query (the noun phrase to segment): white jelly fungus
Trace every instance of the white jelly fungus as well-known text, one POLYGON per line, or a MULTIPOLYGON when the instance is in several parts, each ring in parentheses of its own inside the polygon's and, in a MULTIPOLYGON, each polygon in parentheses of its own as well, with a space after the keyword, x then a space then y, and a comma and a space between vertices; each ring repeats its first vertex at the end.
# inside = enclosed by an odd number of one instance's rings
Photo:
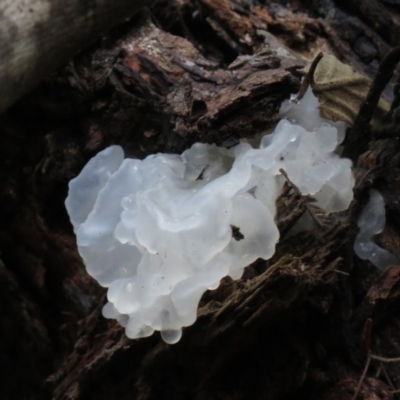
POLYGON ((101 285, 108 288, 108 301, 103 310, 104 317, 117 319, 126 329, 127 337, 134 338, 149 336, 157 329, 168 344, 180 340, 182 327, 195 323, 198 303, 206 289, 215 289, 223 277, 240 278, 245 267, 259 258, 269 259, 274 253, 279 234, 274 218, 276 211, 275 203, 285 181, 280 172, 282 167, 304 195, 310 194, 316 197, 319 206, 328 212, 345 210, 352 200, 354 183, 350 160, 340 158, 334 151, 343 138, 334 125, 320 119, 316 106, 304 114, 310 101, 317 102, 309 92, 308 97, 295 105, 287 103, 281 113, 289 119, 282 119, 272 134, 264 135, 257 150, 244 142, 229 150, 212 145, 197 143, 181 155, 161 154, 152 155, 143 160, 124 158, 122 147, 112 146, 97 154, 70 183, 66 206, 77 237, 78 248, 88 271, 101 285))
POLYGON ((400 264, 400 260, 396 256, 385 249, 380 247, 373 241, 373 237, 384 229, 386 217, 385 216, 385 209, 384 200, 381 194, 376 189, 371 189, 369 201, 361 213, 358 220, 358 226, 360 230, 356 237, 354 246, 354 250, 358 257, 364 260, 369 260, 372 264, 381 269, 383 269, 392 264, 400 264))

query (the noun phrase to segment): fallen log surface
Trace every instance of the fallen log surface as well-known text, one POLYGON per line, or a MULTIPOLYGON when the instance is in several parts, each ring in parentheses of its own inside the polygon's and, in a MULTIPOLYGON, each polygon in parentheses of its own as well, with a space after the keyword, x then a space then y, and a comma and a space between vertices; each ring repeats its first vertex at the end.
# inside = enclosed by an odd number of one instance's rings
POLYGON ((141 158, 160 151, 178 153, 199 141, 231 147, 242 138, 250 138, 275 126, 281 102, 299 89, 303 67, 319 49, 331 53, 372 79, 386 53, 397 41, 399 6, 396 1, 345 2, 329 0, 318 2, 289 1, 272 3, 240 0, 183 0, 158 2, 112 30, 53 74, 45 76, 40 85, 0 117, 0 363, 2 372, 1 399, 119 400, 124 399, 287 399, 295 397, 314 399, 395 399, 399 390, 400 364, 371 357, 399 357, 400 266, 394 265, 382 272, 353 255, 357 216, 368 198, 369 187, 376 187, 385 198, 388 221, 377 241, 400 257, 400 162, 395 109, 392 124, 384 130, 389 139, 376 141, 373 132, 368 133, 369 149, 359 156, 354 171, 356 179, 355 198, 350 210, 339 218, 332 217, 328 228, 289 237, 283 236, 307 209, 300 195, 288 190, 279 198, 277 223, 283 237, 271 261, 260 260, 247 268, 241 280, 224 279, 218 289, 204 293, 195 325, 185 328, 181 341, 173 346, 165 344, 157 333, 146 339, 128 340, 119 324, 100 316, 106 293, 86 272, 76 249, 75 239, 64 206, 68 181, 77 175, 89 158, 110 144, 121 144, 129 155, 141 158))

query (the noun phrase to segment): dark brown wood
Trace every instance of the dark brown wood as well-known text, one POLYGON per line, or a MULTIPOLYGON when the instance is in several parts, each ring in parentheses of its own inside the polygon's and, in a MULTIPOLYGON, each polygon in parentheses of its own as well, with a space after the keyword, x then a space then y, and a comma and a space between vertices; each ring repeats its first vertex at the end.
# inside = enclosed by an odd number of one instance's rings
POLYGON ((0 85, 1 89, 0 104, 0 114, 30 90, 40 81, 66 62, 79 51, 90 44, 102 34, 125 19, 131 16, 145 5, 150 5, 153 0, 69 0, 61 2, 46 0, 2 0, 0 4, 0 85))

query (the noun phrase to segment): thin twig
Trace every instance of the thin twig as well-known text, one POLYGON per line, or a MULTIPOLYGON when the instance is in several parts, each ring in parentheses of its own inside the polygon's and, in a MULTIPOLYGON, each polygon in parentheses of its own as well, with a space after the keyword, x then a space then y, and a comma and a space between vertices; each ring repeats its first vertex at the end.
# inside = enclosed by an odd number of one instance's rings
POLYGON ((351 275, 350 274, 346 272, 340 270, 334 269, 332 271, 337 273, 340 274, 347 276, 351 275))
POLYGON ((395 67, 400 60, 400 46, 394 48, 387 53, 380 65, 367 95, 360 107, 359 111, 355 120, 353 128, 343 150, 343 157, 347 157, 355 161, 359 154, 361 154, 367 150, 370 137, 369 128, 369 124, 373 116, 381 95, 384 89, 389 82, 393 75, 395 67))
POLYGON ((372 332, 372 320, 371 318, 367 318, 363 327, 363 328, 360 340, 362 349, 367 353, 371 352, 372 332))
MULTIPOLYGON (((386 367, 383 361, 379 361, 379 374, 382 370, 384 377, 385 377, 388 384, 392 390, 391 392, 392 392, 395 398, 398 398, 397 390, 389 375, 386 367)), ((379 344, 380 341, 378 337, 377 339, 377 343, 376 343, 378 351, 380 352, 379 349, 380 345, 379 344)))
POLYGON ((389 363, 400 362, 400 357, 390 358, 379 356, 378 355, 370 354, 370 355, 372 359, 380 361, 389 363))
POLYGON ((302 195, 300 191, 296 185, 291 181, 286 172, 282 167, 279 171, 284 177, 288 183, 292 188, 295 192, 301 196, 302 195))
POLYGON ((280 171, 294 191, 300 196, 300 200, 302 201, 305 208, 315 223, 321 228, 325 229, 330 223, 330 219, 322 208, 314 204, 317 200, 313 196, 309 195, 303 195, 298 188, 290 179, 287 174, 285 170, 281 168, 280 171))
POLYGON ((352 398, 352 400, 356 400, 359 394, 363 383, 371 361, 371 354, 368 354, 367 360, 362 374, 359 381, 358 385, 354 394, 352 398))
POLYGON ((321 51, 314 59, 312 62, 308 71, 305 75, 300 87, 298 94, 294 101, 294 103, 298 103, 304 96, 310 84, 313 83, 314 79, 314 74, 317 67, 320 61, 323 57, 323 53, 321 51))
POLYGON ((306 208, 308 212, 314 221, 319 227, 324 229, 328 227, 331 221, 329 217, 323 209, 316 205, 309 203, 317 201, 314 197, 310 196, 303 196, 303 199, 305 203, 306 208))
POLYGON ((387 382, 392 390, 392 394, 393 393, 397 390, 396 389, 391 379, 390 378, 386 368, 383 362, 380 362, 380 365, 387 382))

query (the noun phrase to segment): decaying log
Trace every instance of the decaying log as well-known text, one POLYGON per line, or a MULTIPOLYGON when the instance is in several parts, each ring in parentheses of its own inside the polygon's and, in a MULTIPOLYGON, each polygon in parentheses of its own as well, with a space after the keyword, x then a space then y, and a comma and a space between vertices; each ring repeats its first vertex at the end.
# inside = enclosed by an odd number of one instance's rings
MULTIPOLYGON (((328 216, 316 231, 286 237, 290 228, 311 207, 288 182, 279 200, 277 222, 282 236, 272 260, 254 262, 239 281, 224 279, 217 290, 206 292, 201 301, 195 325, 185 328, 181 342, 172 346, 163 343, 159 335, 133 341, 126 338, 122 327, 100 316, 106 293, 88 275, 77 253, 75 241, 64 207, 68 181, 76 175, 91 156, 111 144, 121 144, 129 156, 141 157, 158 152, 180 152, 199 141, 230 147, 276 125, 280 103, 298 90, 304 64, 318 50, 328 51, 372 78, 385 54, 395 41, 396 32, 382 32, 383 23, 400 11, 394 2, 367 1, 358 9, 358 1, 315 1, 253 2, 249 0, 160 0, 148 11, 140 13, 79 54, 53 76, 47 75, 39 87, 0 117, 0 368, 4 371, 0 397, 7 399, 107 400, 120 399, 240 399, 351 399, 355 394, 364 399, 394 399, 399 388, 400 363, 388 363, 373 357, 400 357, 399 327, 400 277, 398 265, 381 272, 353 255, 357 216, 367 200, 369 187, 377 187, 386 200, 388 222, 378 241, 400 257, 400 162, 396 110, 392 110, 392 125, 385 129, 385 140, 374 141, 379 134, 368 134, 369 150, 359 157, 354 172, 356 179, 355 200, 346 214, 328 216), (377 29, 371 16, 383 9, 377 29)), ((391 23, 398 29, 395 17, 391 23)))
POLYGON ((61 3, 44 0, 3 0, 0 5, 0 85, 1 89, 0 104, 0 114, 30 90, 42 79, 52 73, 54 69, 64 64, 74 55, 92 42, 105 32, 126 18, 131 16, 145 5, 150 5, 153 0, 121 0, 107 1, 103 0, 81 1, 74 0, 61 3))

